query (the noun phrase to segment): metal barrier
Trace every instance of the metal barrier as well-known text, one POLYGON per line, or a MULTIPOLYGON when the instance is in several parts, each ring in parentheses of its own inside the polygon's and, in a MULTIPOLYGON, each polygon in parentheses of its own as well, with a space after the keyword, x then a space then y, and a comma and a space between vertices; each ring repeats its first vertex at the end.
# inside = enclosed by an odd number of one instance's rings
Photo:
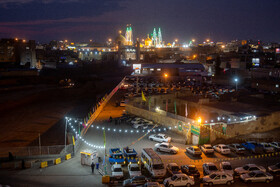
POLYGON ((45 156, 52 155, 59 155, 67 153, 71 153, 75 150, 74 149, 72 144, 66 146, 66 152, 65 149, 65 145, 48 146, 44 146, 38 147, 40 146, 19 147, 4 147, 0 148, 0 157, 8 157, 10 152, 13 156, 23 157, 21 156, 30 156, 47 155, 45 156))

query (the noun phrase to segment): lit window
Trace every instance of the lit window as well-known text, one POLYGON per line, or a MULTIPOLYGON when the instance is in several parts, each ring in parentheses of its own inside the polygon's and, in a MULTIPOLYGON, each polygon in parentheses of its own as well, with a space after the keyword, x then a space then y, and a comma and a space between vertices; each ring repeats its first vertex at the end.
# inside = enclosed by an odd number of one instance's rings
POLYGON ((161 68, 157 68, 157 71, 161 71, 161 68))
POLYGON ((256 87, 257 86, 260 84, 256 83, 256 87))
POLYGON ((276 88, 279 88, 279 84, 276 84, 276 88))
POLYGON ((151 68, 150 71, 154 71, 154 68, 151 68))

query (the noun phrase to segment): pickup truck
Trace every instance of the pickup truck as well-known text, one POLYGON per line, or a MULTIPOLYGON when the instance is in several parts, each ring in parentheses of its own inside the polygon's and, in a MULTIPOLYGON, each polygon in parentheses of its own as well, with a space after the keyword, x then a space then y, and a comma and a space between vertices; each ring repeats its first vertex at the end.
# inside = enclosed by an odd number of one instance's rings
POLYGON ((123 154, 127 163, 136 163, 138 162, 137 153, 135 150, 136 149, 131 149, 127 147, 128 148, 124 148, 123 150, 123 154))
POLYGON ((109 149, 109 160, 110 164, 125 164, 125 160, 122 152, 120 148, 113 148, 109 149))

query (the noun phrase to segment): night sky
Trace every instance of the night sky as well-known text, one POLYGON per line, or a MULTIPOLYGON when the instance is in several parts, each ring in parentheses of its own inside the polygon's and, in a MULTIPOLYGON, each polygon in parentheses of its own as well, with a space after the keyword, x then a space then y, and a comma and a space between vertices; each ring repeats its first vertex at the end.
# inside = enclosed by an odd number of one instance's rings
POLYGON ((132 24, 134 37, 144 38, 147 34, 152 32, 153 27, 161 27, 164 41, 169 42, 173 41, 178 37, 180 43, 187 41, 193 38, 197 40, 202 41, 208 38, 214 41, 228 41, 236 39, 257 39, 265 41, 280 41, 280 0, 0 0, 0 38, 7 37, 17 37, 27 39, 34 39, 38 41, 45 42, 55 39, 55 40, 88 41, 91 39, 98 42, 103 42, 109 38, 115 38, 121 28, 124 32, 127 22, 132 24))

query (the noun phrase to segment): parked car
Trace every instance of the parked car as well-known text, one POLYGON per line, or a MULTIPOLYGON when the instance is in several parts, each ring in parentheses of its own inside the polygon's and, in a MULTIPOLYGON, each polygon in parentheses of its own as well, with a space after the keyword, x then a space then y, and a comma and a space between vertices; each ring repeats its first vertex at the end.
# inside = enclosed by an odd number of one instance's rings
POLYGON ((280 149, 280 142, 270 142, 272 143, 268 143, 273 147, 274 147, 275 151, 279 151, 280 149))
POLYGON ((145 129, 149 126, 147 125, 142 121, 136 121, 138 122, 133 122, 132 125, 133 128, 138 129, 145 129))
POLYGON ((136 186, 143 185, 148 181, 145 176, 136 176, 131 179, 127 179, 123 181, 123 186, 136 186))
POLYGON ((155 150, 158 151, 166 152, 174 154, 177 154, 179 150, 178 148, 169 143, 168 143, 162 142, 164 143, 159 143, 155 144, 155 150))
POLYGON ((164 142, 171 142, 171 137, 166 136, 165 134, 152 134, 154 135, 150 135, 149 138, 151 141, 164 142))
POLYGON ((256 164, 246 164, 242 167, 238 167, 234 169, 234 174, 238 176, 242 175, 243 174, 248 173, 252 171, 256 171, 260 170, 261 171, 266 172, 266 169, 265 168, 261 166, 257 166, 256 164))
POLYGON ((192 176, 188 176, 185 174, 174 174, 172 177, 166 178, 163 182, 164 185, 168 187, 175 186, 173 187, 178 186, 185 186, 190 187, 190 186, 195 184, 194 178, 192 176))
POLYGON ((260 170, 258 171, 252 171, 248 173, 242 174, 240 177, 241 180, 247 183, 256 182, 264 182, 269 183, 273 181, 273 177, 270 173, 261 171, 260 170))
POLYGON ((259 144, 262 146, 264 152, 267 153, 273 153, 274 151, 274 146, 273 148, 270 144, 263 142, 259 144))
POLYGON ((175 163, 168 163, 166 167, 167 173, 168 174, 172 176, 175 174, 181 173, 181 170, 179 166, 175 163))
POLYGON ((202 153, 201 153, 200 149, 196 146, 191 146, 186 148, 186 152, 192 154, 194 156, 201 156, 202 153))
POLYGON ((217 166, 213 163, 211 162, 206 162, 208 163, 204 163, 203 166, 203 174, 206 175, 207 175, 217 172, 218 170, 217 166))
POLYGON ((114 164, 114 166, 113 164, 111 168, 112 174, 112 176, 116 178, 117 179, 122 179, 123 177, 123 172, 122 168, 120 164, 114 164))
POLYGON ((221 161, 220 166, 221 171, 227 174, 232 175, 234 174, 234 171, 233 170, 230 162, 222 162, 221 161))
POLYGON ((214 150, 212 146, 209 144, 205 144, 200 147, 202 152, 204 152, 204 154, 214 154, 214 150))
POLYGON ((164 187, 164 185, 162 185, 157 182, 148 182, 144 184, 144 187, 164 187))
POLYGON ((181 169, 182 173, 184 173, 189 176, 194 176, 194 178, 199 178, 200 176, 200 174, 198 170, 195 165, 184 165, 180 167, 182 168, 181 169))
POLYGON ((274 174, 280 174, 280 162, 274 165, 268 166, 268 171, 274 174))
POLYGON ((228 145, 229 149, 233 152, 239 154, 245 154, 246 149, 239 144, 232 144, 228 145))
POLYGON ((234 183, 234 179, 232 175, 229 175, 223 172, 215 172, 211 174, 203 177, 201 180, 201 183, 205 184, 203 185, 207 185, 211 186, 217 184, 225 184, 230 185, 234 183))
POLYGON ((245 147, 245 149, 252 153, 256 154, 260 154, 263 153, 263 149, 261 145, 254 141, 249 141, 245 143, 240 144, 244 147, 245 147))
POLYGON ((135 176, 141 176, 141 172, 138 164, 134 163, 130 163, 132 164, 128 164, 128 168, 127 166, 130 178, 133 178, 135 176))
POLYGON ((229 147, 223 144, 220 144, 213 146, 214 150, 222 154, 230 154, 231 153, 229 147))

